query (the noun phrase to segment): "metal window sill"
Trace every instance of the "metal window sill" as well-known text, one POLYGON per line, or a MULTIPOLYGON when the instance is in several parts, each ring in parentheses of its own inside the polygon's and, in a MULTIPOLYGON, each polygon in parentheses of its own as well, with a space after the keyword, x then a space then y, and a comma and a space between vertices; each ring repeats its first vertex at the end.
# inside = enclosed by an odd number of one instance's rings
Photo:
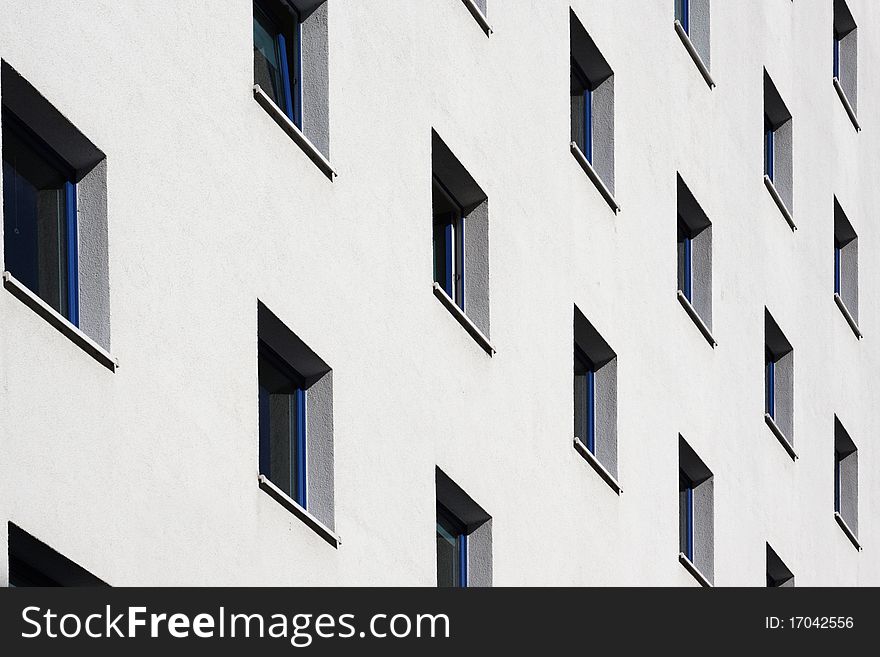
POLYGON ((5 288, 64 335, 72 342, 113 373, 119 366, 118 360, 86 334, 19 281, 10 272, 6 271, 3 274, 3 283, 5 288))
POLYGON ((612 194, 579 147, 575 142, 571 142, 570 147, 572 154, 587 174, 598 190, 614 212, 616 214, 620 212, 620 207, 612 194))
POLYGON ((764 415, 765 422, 775 436, 785 449, 793 461, 798 459, 798 456, 793 447, 793 446, 785 436, 774 420, 766 411, 764 415))
POLYGON ((260 85, 253 85, 253 91, 254 97, 257 101, 289 136, 332 182, 334 176, 338 175, 330 163, 318 149, 261 88, 260 85))
POLYGON ((679 555, 679 561, 685 568, 703 587, 712 588, 713 585, 688 557, 684 553, 680 552, 679 555))
POLYGON ((332 530, 325 525, 312 514, 300 505, 269 480, 265 475, 259 474, 259 486, 275 500, 305 523, 309 527, 333 547, 338 549, 342 542, 340 537, 332 530))
POLYGON ((680 289, 677 292, 677 297, 680 303, 709 343, 712 348, 717 347, 717 342, 714 338, 709 328, 702 319, 684 293, 680 289))
POLYGON ((848 99, 845 92, 842 87, 839 78, 835 76, 833 79, 833 85, 847 113, 857 132, 862 131, 854 109, 848 99))
POLYGON ((791 213, 785 205, 774 185, 772 181, 767 174, 764 174, 764 183, 771 195, 793 232, 798 229, 794 222, 791 213))
POLYGON ((839 512, 835 512, 834 517, 838 524, 858 551, 862 551, 862 547, 856 536, 845 521, 839 512))
POLYGON ((674 20, 674 27, 676 32, 682 41, 687 51, 693 60, 710 89, 714 88, 716 85, 707 67, 700 56, 687 33, 678 19, 674 20))
POLYGON ((578 437, 574 437, 573 444, 575 449, 596 471, 601 477, 612 489, 619 496, 622 492, 622 488, 616 479, 598 460, 589 450, 587 446, 578 437))
POLYGON ((839 293, 834 292, 834 298, 835 302, 841 311, 844 317, 858 339, 861 339, 863 336, 855 320, 849 311, 839 293))
POLYGON ((474 339, 487 353, 491 357, 496 351, 489 340, 438 283, 434 281, 433 290, 435 295, 474 339))
POLYGON ((488 37, 493 31, 486 17, 473 0, 463 0, 463 2, 488 37))

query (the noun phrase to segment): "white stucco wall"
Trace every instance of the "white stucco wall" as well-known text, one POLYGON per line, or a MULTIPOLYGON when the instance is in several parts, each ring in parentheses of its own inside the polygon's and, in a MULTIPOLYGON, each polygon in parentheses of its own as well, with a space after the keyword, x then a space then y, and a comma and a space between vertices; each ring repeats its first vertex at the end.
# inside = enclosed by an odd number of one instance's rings
MULTIPOLYGON (((252 14, 249 0, 207 3, 1 0, 0 53, 107 155, 112 345, 121 367, 111 374, 5 290, 0 290, 0 522, 12 521, 113 585, 432 585, 436 582, 434 472, 438 465, 492 515, 494 585, 696 585, 678 561, 678 437, 681 433, 715 475, 715 585, 764 585, 767 541, 803 585, 879 585, 880 413, 874 376, 880 367, 880 233, 872 217, 880 200, 877 116, 880 7, 866 0, 848 0, 859 27, 861 133, 857 134, 831 84, 831 3, 756 0, 712 3, 711 65, 717 88, 709 89, 673 29, 673 2, 608 3, 603 0, 572 0, 571 5, 615 73, 615 195, 622 211, 615 216, 569 151, 569 2, 493 0, 488 38, 460 0, 329 0, 331 160, 339 175, 332 184, 253 99, 252 14), (258 297, 333 368, 336 530, 344 542, 337 551, 258 488, 256 341, 258 297), (431 130, 433 126, 488 196, 492 341, 498 354, 489 358, 431 293, 431 130), (575 303, 618 354, 618 496, 572 448, 572 314, 575 303), (713 350, 676 300, 676 171, 680 171, 713 226, 713 350), (763 421, 763 329, 765 305, 796 349, 795 430, 799 460, 792 462, 763 421), (794 234, 762 183, 763 67, 767 69, 794 117, 794 234), (859 234, 861 341, 857 341, 833 300, 833 194, 859 234), (859 448, 859 536, 865 550, 858 554, 833 519, 834 412, 859 448)), ((0 530, 0 585, 6 578, 5 530, 0 530)))

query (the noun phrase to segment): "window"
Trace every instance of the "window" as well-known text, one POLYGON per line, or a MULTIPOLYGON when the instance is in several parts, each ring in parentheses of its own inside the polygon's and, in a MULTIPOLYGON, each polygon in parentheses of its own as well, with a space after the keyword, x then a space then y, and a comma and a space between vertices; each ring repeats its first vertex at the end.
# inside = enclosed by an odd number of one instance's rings
POLYGON ((73 324, 78 325, 78 292, 76 190, 75 171, 10 112, 4 111, 2 119, 3 129, 4 207, 5 260, 7 269, 20 281, 73 324))
POLYGON ((675 29, 701 74, 710 88, 715 86, 714 82, 709 71, 710 59, 710 0, 675 0, 675 29))
POLYGON ((766 577, 767 587, 794 587, 795 583, 794 576, 781 559, 768 543, 766 546, 766 577))
POLYGON ((798 458, 794 449, 793 420, 794 384, 793 348, 769 312, 765 308, 765 421, 792 459, 798 458))
POLYGON ((495 352, 489 341, 489 295, 488 200, 486 195, 438 135, 432 131, 432 241, 434 290, 436 295, 485 351, 490 355, 495 352))
POLYGON ((858 449, 836 415, 834 421, 834 515, 839 525, 856 548, 861 549, 858 539, 858 449))
POLYGON ((254 56, 255 82, 288 117, 297 127, 302 128, 301 105, 302 101, 300 71, 301 24, 295 8, 286 2, 267 0, 255 0, 253 8, 254 56))
POLYGON ((437 553, 438 587, 468 587, 467 568, 467 536, 465 526, 444 507, 438 503, 437 510, 437 553))
POLYGON ((770 77, 764 70, 764 181, 774 200, 792 230, 796 229, 793 219, 792 142, 792 117, 770 77))
POLYGON ((338 546, 339 540, 334 533, 334 465, 332 372, 330 367, 282 323, 280 319, 260 303, 258 307, 258 366, 259 470, 261 487, 334 546, 338 546))
POLYGON ((833 84, 848 115, 857 130, 861 129, 857 117, 857 87, 858 61, 857 26, 845 0, 834 0, 833 19, 833 84))
POLYGON ((575 306, 574 313, 574 443, 576 449, 593 467, 602 478, 619 494, 621 489, 617 479, 618 470, 617 455, 617 365, 616 354, 579 310, 575 306))
POLYGON ((327 0, 253 0, 254 73, 254 97, 331 181, 335 173, 329 162, 329 44, 327 0))
POLYGON ((860 338, 861 333, 858 327, 858 239, 855 231, 835 196, 834 201, 834 299, 854 333, 860 338))
POLYGON ((2 66, 2 117, 4 285, 77 344, 111 369, 115 369, 115 360, 106 352, 110 342, 106 188, 106 164, 104 155, 23 78, 4 62, 2 66))
POLYGON ((22 587, 65 586, 70 587, 93 586, 106 586, 106 583, 12 523, 8 523, 9 587, 22 587))
POLYGON ((710 221, 679 174, 677 180, 677 259, 678 297, 680 302, 703 335, 713 347, 716 343, 711 333, 712 319, 712 233, 710 221))
POLYGON ((441 470, 437 468, 435 472, 436 482, 436 499, 437 583, 439 587, 488 587, 492 585, 492 547, 491 516, 441 470))
POLYGON ((576 16, 570 12, 571 72, 570 94, 571 98, 571 151, 614 211, 619 209, 614 197, 614 79, 612 70, 576 16))
POLYGON ((679 515, 680 561, 702 585, 711 587, 714 575, 714 475, 683 438, 679 435, 679 515))

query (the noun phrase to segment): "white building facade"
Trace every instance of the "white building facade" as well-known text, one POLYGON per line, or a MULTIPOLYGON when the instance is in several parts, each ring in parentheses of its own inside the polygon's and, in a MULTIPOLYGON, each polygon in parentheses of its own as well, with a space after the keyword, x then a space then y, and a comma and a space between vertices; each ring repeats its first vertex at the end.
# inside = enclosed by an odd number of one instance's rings
POLYGON ((435 0, 268 0, 263 34, 251 0, 217 3, 1 0, 0 35, 4 205, 0 342, 0 584, 16 583, 15 567, 38 570, 54 556, 29 561, 37 542, 110 585, 417 585, 467 585, 879 586, 880 396, 872 378, 880 367, 879 133, 872 118, 880 114, 880 7, 866 0, 639 1, 435 0), (281 393, 266 382, 264 353, 300 393, 281 393), (288 422, 280 444, 276 400, 283 394, 288 422), (442 547, 438 502, 447 515, 451 552, 442 547))

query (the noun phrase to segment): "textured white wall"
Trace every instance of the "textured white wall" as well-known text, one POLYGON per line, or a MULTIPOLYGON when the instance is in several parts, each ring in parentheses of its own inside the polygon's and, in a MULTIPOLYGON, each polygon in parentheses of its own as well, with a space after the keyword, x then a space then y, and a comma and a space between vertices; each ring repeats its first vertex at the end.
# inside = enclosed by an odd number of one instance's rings
MULTIPOLYGON (((112 375, 4 290, 0 290, 0 521, 11 520, 110 583, 119 585, 434 584, 434 469, 437 464, 492 515, 494 584, 696 584, 678 562, 677 459, 680 432, 715 474, 715 584, 763 586, 767 540, 803 585, 880 584, 878 511, 880 412, 873 377, 880 365, 879 232, 871 217, 878 200, 878 138, 870 123, 880 103, 880 78, 867 73, 876 64, 880 9, 868 0, 849 0, 860 31, 862 133, 856 133, 831 85, 831 3, 778 0, 712 3, 712 74, 718 86, 710 91, 673 29, 673 3, 572 0, 573 8, 615 72, 615 194, 623 211, 615 216, 569 152, 569 3, 521 0, 490 3, 493 34, 487 37, 459 0, 329 0, 331 160, 340 176, 331 184, 252 98, 251 2, 206 3, 1 1, 0 54, 107 154, 112 342, 121 369, 112 375), (337 552, 257 487, 256 300, 260 298, 334 368, 337 552), (490 359, 431 293, 431 127, 435 128, 490 197, 491 323, 496 356, 490 359), (572 448, 572 315, 575 302, 618 354, 618 497, 572 448), (676 176, 678 169, 713 223, 713 351, 676 300, 676 176), (762 182, 762 69, 765 65, 794 116, 794 192, 798 232, 792 233, 762 182), (800 460, 792 461, 763 422, 763 325, 766 304, 796 349, 795 429, 800 460), (837 194, 859 236, 861 252, 860 343, 833 302, 833 194, 837 194), (860 555, 833 520, 833 418, 836 411, 860 450, 860 555)), ((0 531, 0 584, 6 577, 5 531, 0 531)))

